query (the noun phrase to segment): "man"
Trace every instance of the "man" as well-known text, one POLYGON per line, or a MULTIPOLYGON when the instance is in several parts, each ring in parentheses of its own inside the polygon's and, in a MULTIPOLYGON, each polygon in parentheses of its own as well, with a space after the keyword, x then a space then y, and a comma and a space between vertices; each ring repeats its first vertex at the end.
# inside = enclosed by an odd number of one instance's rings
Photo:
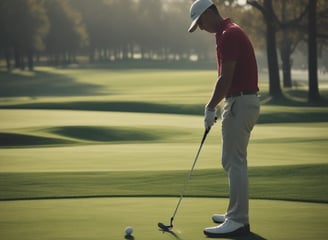
POLYGON ((259 90, 258 85, 257 66, 253 48, 251 42, 241 28, 235 24, 228 18, 224 19, 220 14, 217 8, 211 0, 197 0, 192 5, 190 9, 190 14, 192 22, 188 31, 193 32, 198 27, 202 30, 215 34, 216 43, 218 78, 209 101, 205 108, 205 127, 208 131, 214 123, 216 118, 216 107, 224 98, 224 106, 222 116, 222 166, 228 175, 229 181, 229 191, 230 195, 228 208, 226 214, 222 215, 218 214, 213 215, 212 220, 220 225, 204 229, 204 234, 210 237, 228 237, 238 235, 245 235, 249 233, 250 229, 248 211, 249 207, 248 200, 247 148, 251 132, 259 114, 260 105, 257 93, 259 90))

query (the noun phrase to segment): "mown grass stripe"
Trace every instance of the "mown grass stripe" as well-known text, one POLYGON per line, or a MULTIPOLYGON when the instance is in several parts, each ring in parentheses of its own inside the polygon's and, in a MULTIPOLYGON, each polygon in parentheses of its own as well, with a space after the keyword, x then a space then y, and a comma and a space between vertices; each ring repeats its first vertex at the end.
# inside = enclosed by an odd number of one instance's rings
MULTIPOLYGON (((109 111, 113 112, 117 111, 122 112, 145 113, 177 114, 203 116, 203 104, 165 104, 159 103, 119 101, 75 101, 73 102, 50 102, 28 103, 20 104, 0 105, 0 109, 33 109, 56 110, 72 110, 95 111, 109 111)), ((301 123, 326 122, 328 119, 328 115, 327 111, 323 111, 322 107, 312 108, 312 109, 303 106, 293 107, 299 110, 292 112, 287 110, 287 108, 283 111, 268 112, 262 111, 258 120, 258 123, 262 124, 273 123, 301 123)))
MULTIPOLYGON (((186 178, 187 171, 131 171, 127 172, 67 172, 35 173, 0 173, 0 199, 7 200, 59 199, 72 198, 123 197, 175 197, 179 196, 182 186, 186 178)), ((264 167, 253 167, 249 169, 250 183, 250 197, 253 199, 268 199, 313 202, 328 203, 328 191, 326 187, 327 181, 328 164, 321 164, 319 165, 307 165, 264 167)), ((191 179, 185 197, 228 197, 228 184, 226 175, 223 170, 208 169, 206 170, 195 170, 194 174, 191 179)))

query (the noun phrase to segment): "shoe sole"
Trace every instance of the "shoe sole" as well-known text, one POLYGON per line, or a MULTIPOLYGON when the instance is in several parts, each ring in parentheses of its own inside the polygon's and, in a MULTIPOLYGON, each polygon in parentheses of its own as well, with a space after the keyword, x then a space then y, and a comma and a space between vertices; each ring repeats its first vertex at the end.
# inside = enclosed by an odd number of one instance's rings
POLYGON ((249 234, 250 234, 250 225, 248 224, 232 232, 226 233, 212 233, 206 232, 204 229, 204 233, 207 237, 214 238, 233 237, 238 236, 245 236, 249 234))
POLYGON ((214 221, 216 220, 212 218, 212 221, 215 223, 220 224, 224 222, 225 221, 214 221))

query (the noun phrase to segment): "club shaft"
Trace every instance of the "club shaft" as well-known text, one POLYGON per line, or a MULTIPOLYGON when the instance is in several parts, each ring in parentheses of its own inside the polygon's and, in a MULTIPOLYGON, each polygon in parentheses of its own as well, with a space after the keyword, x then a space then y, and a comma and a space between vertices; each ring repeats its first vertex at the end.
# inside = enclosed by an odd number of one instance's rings
POLYGON ((171 218, 171 226, 173 226, 173 224, 172 223, 175 217, 182 200, 186 189, 193 172, 195 166, 198 159, 198 157, 201 151, 203 145, 205 141, 207 135, 209 131, 210 130, 205 130, 202 140, 193 163, 192 166, 192 167, 189 173, 182 189, 178 203, 171 218))

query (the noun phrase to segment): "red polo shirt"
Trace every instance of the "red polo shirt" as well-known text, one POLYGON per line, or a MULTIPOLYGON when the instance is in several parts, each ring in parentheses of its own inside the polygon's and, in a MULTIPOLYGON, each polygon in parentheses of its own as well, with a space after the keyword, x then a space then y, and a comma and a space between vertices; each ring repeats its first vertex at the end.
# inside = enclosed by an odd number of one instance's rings
POLYGON ((228 18, 220 23, 219 29, 215 36, 216 36, 217 52, 217 69, 220 76, 221 71, 222 63, 226 61, 236 61, 235 73, 234 74, 231 86, 227 94, 228 95, 239 92, 244 91, 253 91, 255 92, 259 90, 258 85, 258 78, 257 65, 253 47, 248 37, 238 25, 234 23, 228 18))

